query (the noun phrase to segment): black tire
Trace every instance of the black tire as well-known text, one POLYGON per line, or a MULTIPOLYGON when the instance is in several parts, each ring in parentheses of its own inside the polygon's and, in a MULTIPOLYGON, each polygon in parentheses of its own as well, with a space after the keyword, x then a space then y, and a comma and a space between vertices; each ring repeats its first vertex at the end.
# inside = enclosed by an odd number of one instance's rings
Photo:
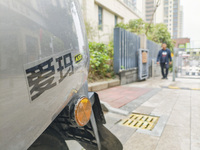
POLYGON ((30 146, 28 150, 69 150, 69 149, 64 139, 62 139, 58 133, 53 129, 52 128, 48 128, 48 130, 47 128, 34 143, 30 146))

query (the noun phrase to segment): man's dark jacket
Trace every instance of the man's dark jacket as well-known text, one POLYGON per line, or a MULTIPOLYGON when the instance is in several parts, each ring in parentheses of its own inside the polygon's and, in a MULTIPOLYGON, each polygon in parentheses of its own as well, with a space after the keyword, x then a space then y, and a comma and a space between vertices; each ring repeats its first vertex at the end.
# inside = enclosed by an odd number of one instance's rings
POLYGON ((171 54, 170 50, 168 49, 165 50, 161 49, 158 54, 157 58, 157 62, 164 63, 169 63, 169 60, 172 61, 171 54))

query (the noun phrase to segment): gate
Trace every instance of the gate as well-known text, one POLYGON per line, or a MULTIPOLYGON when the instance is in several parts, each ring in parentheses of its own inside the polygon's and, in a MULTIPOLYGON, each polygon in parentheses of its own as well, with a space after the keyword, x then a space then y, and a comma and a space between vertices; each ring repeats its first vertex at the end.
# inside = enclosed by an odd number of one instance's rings
POLYGON ((189 78, 200 79, 200 48, 180 48, 178 49, 174 49, 173 69, 173 81, 175 81, 175 78, 189 78))
POLYGON ((137 56, 137 52, 140 47, 140 37, 124 29, 120 28, 115 28, 114 31, 114 69, 115 73, 119 73, 121 69, 122 70, 127 70, 132 69, 138 67, 137 56))

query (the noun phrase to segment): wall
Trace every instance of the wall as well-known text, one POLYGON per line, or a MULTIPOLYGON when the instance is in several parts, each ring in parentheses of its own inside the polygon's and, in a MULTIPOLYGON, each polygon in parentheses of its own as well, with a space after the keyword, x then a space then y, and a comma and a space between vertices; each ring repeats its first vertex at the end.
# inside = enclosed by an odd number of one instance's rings
POLYGON ((146 20, 145 13, 145 1, 147 0, 137 0, 136 2, 136 6, 139 11, 143 14, 143 20, 146 20))

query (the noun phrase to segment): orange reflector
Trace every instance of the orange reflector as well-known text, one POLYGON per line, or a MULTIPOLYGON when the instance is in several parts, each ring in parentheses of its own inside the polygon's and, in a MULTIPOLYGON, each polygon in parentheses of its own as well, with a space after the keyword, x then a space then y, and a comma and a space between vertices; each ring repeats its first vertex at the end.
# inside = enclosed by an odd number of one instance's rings
POLYGON ((92 110, 91 102, 85 97, 83 98, 82 98, 79 100, 78 101, 75 107, 75 117, 76 123, 80 126, 84 126, 89 122, 92 110))

